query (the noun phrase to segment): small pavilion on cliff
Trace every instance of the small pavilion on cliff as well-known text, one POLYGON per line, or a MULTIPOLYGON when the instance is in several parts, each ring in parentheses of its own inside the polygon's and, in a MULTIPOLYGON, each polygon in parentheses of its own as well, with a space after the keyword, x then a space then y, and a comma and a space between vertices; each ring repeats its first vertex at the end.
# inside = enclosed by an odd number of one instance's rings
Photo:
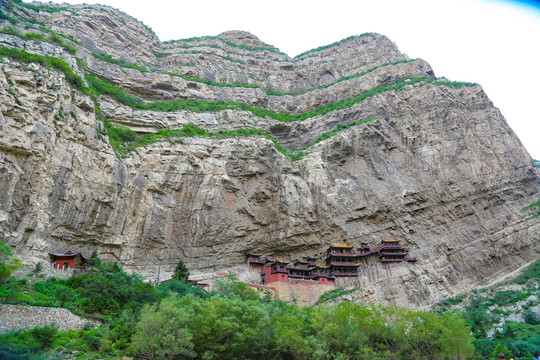
POLYGON ((77 262, 77 258, 79 257, 80 265, 83 266, 87 259, 83 254, 74 250, 70 248, 66 252, 62 254, 50 253, 48 254, 53 267, 53 268, 66 270, 72 268, 74 268, 77 262))
POLYGON ((331 244, 327 251, 326 265, 328 266, 331 274, 335 276, 358 276, 358 269, 359 265, 358 260, 359 255, 353 249, 353 245, 341 244, 331 244))
POLYGON ((387 239, 382 241, 378 250, 379 257, 381 262, 385 263, 392 262, 399 262, 403 261, 414 262, 418 259, 415 258, 406 258, 410 250, 401 246, 399 240, 393 240, 387 239))

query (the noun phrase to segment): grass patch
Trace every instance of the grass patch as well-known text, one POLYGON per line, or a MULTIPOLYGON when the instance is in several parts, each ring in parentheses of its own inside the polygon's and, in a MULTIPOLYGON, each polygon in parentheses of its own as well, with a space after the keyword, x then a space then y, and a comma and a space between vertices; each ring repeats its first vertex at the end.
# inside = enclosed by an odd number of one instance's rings
POLYGON ((364 37, 370 37, 375 40, 375 36, 371 33, 363 33, 363 34, 351 36, 336 42, 326 45, 315 48, 304 52, 298 55, 293 58, 293 61, 297 61, 301 60, 307 56, 305 55, 315 52, 321 51, 334 46, 340 45, 351 40, 364 37))
POLYGON ((322 295, 320 297, 316 303, 315 305, 319 305, 323 303, 331 300, 336 298, 356 291, 360 288, 345 289, 342 287, 338 287, 334 289, 326 292, 322 295))
POLYGON ((28 33, 22 34, 18 32, 15 28, 11 27, 4 27, 6 28, 0 29, 0 33, 3 33, 17 36, 21 38, 26 39, 37 41, 46 41, 57 45, 63 48, 71 54, 76 55, 77 49, 73 46, 62 39, 63 37, 73 40, 69 38, 62 35, 46 29, 45 30, 51 34, 47 39, 44 34, 34 33, 28 33))
POLYGON ((49 68, 51 68, 62 72, 66 76, 66 80, 70 83, 70 85, 86 94, 90 95, 90 92, 83 79, 72 71, 71 67, 65 62, 54 57, 31 54, 25 51, 12 48, 2 47, 0 50, 0 56, 4 56, 20 63, 37 63, 49 68))
POLYGON ((446 86, 454 88, 475 85, 470 83, 462 83, 448 82, 430 78, 412 78, 397 80, 391 83, 377 86, 367 91, 356 97, 339 101, 335 103, 331 103, 304 113, 297 114, 281 113, 267 109, 254 107, 241 103, 220 101, 212 102, 201 100, 169 101, 158 101, 146 103, 141 99, 133 95, 129 94, 114 86, 109 82, 94 75, 88 74, 86 79, 98 93, 110 96, 118 102, 136 109, 167 112, 181 110, 188 110, 196 112, 216 112, 229 109, 242 110, 250 111, 256 116, 263 118, 269 118, 284 122, 303 121, 314 116, 323 115, 338 110, 348 108, 372 96, 388 91, 397 91, 401 90, 408 85, 421 85, 431 83, 442 86, 446 86))
POLYGON ((208 40, 217 40, 232 47, 240 48, 245 50, 256 51, 268 51, 275 52, 283 54, 279 49, 267 44, 264 46, 250 46, 241 44, 237 44, 231 41, 223 39, 217 36, 206 36, 202 37, 197 37, 175 40, 171 40, 163 42, 165 44, 172 44, 185 42, 186 43, 203 41, 208 40))
POLYGON ((538 281, 539 278, 540 280, 540 259, 537 259, 535 262, 530 265, 519 274, 515 279, 511 280, 512 283, 521 284, 525 284, 530 280, 534 280, 538 281))
MULTIPOLYGON (((270 95, 283 96, 288 95, 295 96, 295 94, 290 92, 282 92, 265 89, 260 86, 256 84, 234 83, 225 83, 202 79, 190 77, 185 75, 168 72, 162 72, 165 74, 172 76, 180 77, 186 80, 206 84, 211 86, 230 87, 258 88, 270 95)), ((323 89, 330 87, 338 83, 363 76, 377 69, 387 66, 396 65, 402 63, 417 61, 417 59, 413 59, 409 60, 406 60, 383 64, 370 69, 361 73, 343 77, 329 84, 321 86, 308 89, 299 94, 300 95, 316 90, 323 89)))
POLYGON ((354 126, 363 124, 375 118, 368 118, 360 120, 344 125, 340 124, 333 130, 325 133, 312 142, 296 149, 287 149, 283 147, 270 135, 264 131, 259 129, 247 129, 243 128, 231 131, 225 131, 209 132, 193 124, 187 125, 180 129, 164 129, 150 134, 138 135, 127 127, 116 127, 101 116, 101 119, 105 125, 106 134, 109 136, 109 141, 118 156, 122 158, 126 156, 138 147, 145 146, 158 141, 166 140, 171 143, 178 142, 175 138, 186 137, 203 137, 226 138, 256 136, 260 136, 270 140, 278 151, 288 157, 292 162, 300 159, 306 155, 306 150, 315 144, 329 138, 339 132, 350 128, 354 126))
POLYGON ((128 63, 126 61, 119 59, 115 59, 110 55, 103 54, 99 53, 91 52, 91 55, 96 58, 107 62, 113 64, 126 68, 129 68, 136 69, 142 72, 146 72, 150 71, 147 68, 140 66, 128 63))

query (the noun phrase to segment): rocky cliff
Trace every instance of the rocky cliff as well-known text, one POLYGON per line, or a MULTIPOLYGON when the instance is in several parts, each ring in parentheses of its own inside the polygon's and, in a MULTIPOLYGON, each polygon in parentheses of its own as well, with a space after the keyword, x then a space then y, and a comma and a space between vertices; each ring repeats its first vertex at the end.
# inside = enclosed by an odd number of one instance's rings
POLYGON ((364 282, 371 299, 403 304, 425 305, 480 284, 486 284, 538 257, 540 250, 540 223, 522 208, 537 199, 540 188, 531 157, 479 85, 437 78, 427 62, 406 57, 387 37, 372 33, 354 36, 292 58, 248 33, 239 31, 162 43, 145 25, 118 10, 106 6, 25 4, 11 0, 1 0, 0 134, 0 234, 27 263, 47 259, 47 252, 58 252, 72 247, 87 254, 94 250, 150 277, 170 272, 181 258, 197 279, 209 279, 217 272, 236 271, 247 279, 246 254, 255 253, 288 259, 322 254, 330 242, 368 243, 374 246, 386 237, 399 238, 420 261, 416 263, 399 263, 364 282))

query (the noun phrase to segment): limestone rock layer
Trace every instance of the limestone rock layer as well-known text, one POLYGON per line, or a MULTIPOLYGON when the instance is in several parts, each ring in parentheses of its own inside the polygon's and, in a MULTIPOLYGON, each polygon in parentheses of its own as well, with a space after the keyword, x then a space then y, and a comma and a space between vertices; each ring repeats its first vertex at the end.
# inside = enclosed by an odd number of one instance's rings
POLYGON ((4 52, 0 66, 0 234, 25 262, 47 260, 47 253, 74 248, 88 254, 93 250, 153 279, 161 263, 162 278, 182 259, 197 279, 210 279, 218 273, 233 271, 248 280, 247 253, 287 259, 323 255, 330 242, 377 245, 384 238, 398 238, 419 261, 393 264, 358 282, 369 291, 369 300, 421 306, 495 280, 538 257, 540 250, 540 222, 523 208, 537 199, 540 186, 531 157, 479 85, 439 79, 426 61, 406 57, 387 37, 372 33, 352 37, 291 58, 248 32, 228 31, 219 35, 162 43, 146 26, 123 12, 106 6, 25 4, 2 0, 0 47, 62 60, 85 85, 77 87, 66 71, 45 61, 26 61, 4 52), (110 128, 128 133, 127 142, 134 144, 132 129, 141 139, 164 129, 177 130, 188 126, 206 131, 202 136, 164 136, 120 154, 110 139, 110 128), (90 76, 109 85, 116 93, 97 89, 90 76), (154 105, 177 104, 164 110, 154 105), (116 96, 124 93, 131 101, 116 96))

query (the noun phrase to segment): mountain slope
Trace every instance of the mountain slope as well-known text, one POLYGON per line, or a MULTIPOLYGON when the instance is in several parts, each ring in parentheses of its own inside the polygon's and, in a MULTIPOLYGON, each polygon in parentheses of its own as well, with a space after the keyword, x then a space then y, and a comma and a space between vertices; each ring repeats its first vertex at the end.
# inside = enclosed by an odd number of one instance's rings
POLYGON ((371 299, 404 304, 426 304, 493 280, 538 257, 540 225, 530 212, 520 210, 538 198, 539 186, 532 159, 479 85, 438 79, 425 60, 410 60, 387 38, 378 34, 363 34, 291 58, 246 32, 233 31, 214 36, 163 43, 144 25, 120 11, 105 6, 28 4, 2 0, 0 120, 0 188, 0 236, 13 245, 21 258, 32 261, 73 246, 85 254, 95 249, 150 277, 172 271, 180 258, 199 279, 212 279, 216 272, 235 271, 247 280, 246 256, 249 252, 288 259, 305 256, 323 255, 330 242, 368 243, 375 247, 383 238, 396 237, 420 260, 415 264, 396 264, 363 283, 372 292, 371 299))

